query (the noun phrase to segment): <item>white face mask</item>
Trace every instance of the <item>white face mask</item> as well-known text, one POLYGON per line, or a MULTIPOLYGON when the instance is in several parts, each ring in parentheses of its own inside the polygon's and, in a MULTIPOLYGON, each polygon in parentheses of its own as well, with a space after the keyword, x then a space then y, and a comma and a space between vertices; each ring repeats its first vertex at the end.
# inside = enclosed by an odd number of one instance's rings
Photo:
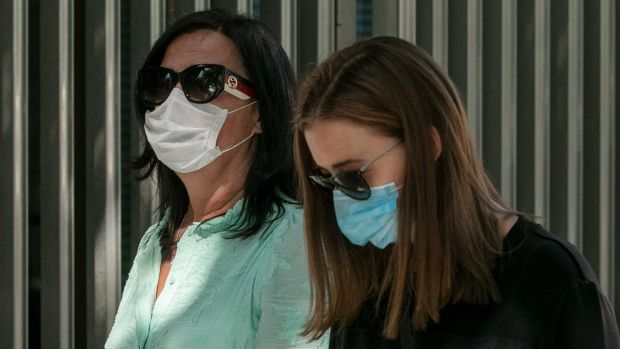
POLYGON ((211 163, 225 152, 233 149, 250 139, 254 133, 232 146, 222 150, 217 146, 216 142, 221 129, 228 115, 256 103, 255 101, 229 112, 210 103, 200 104, 189 102, 180 89, 175 87, 165 102, 152 111, 145 114, 145 132, 148 140, 159 160, 175 172, 184 173, 192 172, 202 168, 211 163))

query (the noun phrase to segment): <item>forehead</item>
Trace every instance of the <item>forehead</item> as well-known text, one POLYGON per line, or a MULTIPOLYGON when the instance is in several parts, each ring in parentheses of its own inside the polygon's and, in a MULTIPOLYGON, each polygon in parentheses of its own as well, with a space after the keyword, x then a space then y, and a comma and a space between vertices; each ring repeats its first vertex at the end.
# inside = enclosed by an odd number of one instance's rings
POLYGON ((391 138, 382 134, 368 126, 345 119, 319 119, 312 122, 305 128, 304 135, 307 144, 314 160, 317 165, 326 169, 331 169, 331 166, 340 162, 348 160, 367 160, 393 141, 391 138))
POLYGON ((166 67, 178 71, 182 71, 191 65, 200 64, 221 64, 232 70, 247 76, 243 66, 242 60, 237 48, 231 39, 216 31, 207 29, 203 29, 191 33, 183 34, 174 39, 166 49, 161 64, 162 67, 166 67))

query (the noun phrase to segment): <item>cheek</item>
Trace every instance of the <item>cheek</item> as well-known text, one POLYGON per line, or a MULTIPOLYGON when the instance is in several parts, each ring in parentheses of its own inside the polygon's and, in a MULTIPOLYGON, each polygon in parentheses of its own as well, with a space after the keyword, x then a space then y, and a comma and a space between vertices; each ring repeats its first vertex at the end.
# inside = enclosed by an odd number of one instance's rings
POLYGON ((371 187, 381 186, 390 183, 394 182, 398 186, 402 186, 404 179, 404 172, 402 166, 395 164, 390 164, 389 166, 385 166, 370 173, 365 177, 368 183, 371 187))
POLYGON ((397 186, 401 187, 404 183, 406 176, 405 172, 407 167, 405 151, 400 146, 396 151, 396 159, 398 159, 394 162, 393 173, 393 180, 397 186))
POLYGON ((241 110, 228 116, 218 136, 217 144, 222 148, 235 144, 250 134, 255 125, 254 119, 250 113, 244 113, 241 110))
POLYGON ((401 188, 404 183, 405 179, 405 165, 404 163, 400 163, 398 166, 398 170, 397 168, 396 173, 394 180, 397 186, 401 188))
POLYGON ((403 185, 405 178, 405 167, 406 169, 404 149, 395 149, 393 154, 385 161, 368 173, 366 180, 370 186, 379 186, 393 182, 399 187, 403 185))

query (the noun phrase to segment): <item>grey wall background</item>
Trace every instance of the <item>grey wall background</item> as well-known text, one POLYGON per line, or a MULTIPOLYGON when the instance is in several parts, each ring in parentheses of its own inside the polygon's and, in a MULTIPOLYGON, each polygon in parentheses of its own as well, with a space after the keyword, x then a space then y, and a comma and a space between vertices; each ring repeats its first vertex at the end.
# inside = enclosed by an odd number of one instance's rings
POLYGON ((211 7, 222 7, 263 20, 278 35, 301 79, 317 61, 357 40, 376 35, 399 36, 423 46, 447 70, 460 89, 468 110, 472 136, 486 167, 506 200, 516 209, 538 215, 553 232, 579 246, 591 263, 605 292, 620 314, 620 240, 615 237, 619 217, 619 150, 618 77, 618 21, 620 10, 614 0, 323 0, 240 0, 236 1, 180 0, 1 0, 0 5, 0 217, 2 223, 0 251, 0 312, 6 319, 0 330, 0 348, 100 348, 111 326, 123 284, 142 233, 152 222, 153 184, 132 182, 130 162, 139 149, 131 103, 133 79, 142 58, 167 23, 186 13, 211 7))

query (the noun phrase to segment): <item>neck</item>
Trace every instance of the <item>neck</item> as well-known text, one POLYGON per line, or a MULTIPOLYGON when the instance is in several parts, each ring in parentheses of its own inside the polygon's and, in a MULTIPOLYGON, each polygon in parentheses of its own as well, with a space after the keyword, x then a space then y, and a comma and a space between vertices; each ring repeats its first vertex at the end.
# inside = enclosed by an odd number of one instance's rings
POLYGON ((510 231, 514 225, 518 220, 518 216, 513 214, 495 214, 498 219, 498 224, 500 232, 501 237, 504 238, 510 231))
POLYGON ((238 149, 225 153, 212 163, 199 170, 189 173, 178 173, 179 177, 184 184, 189 198, 189 205, 186 219, 188 223, 207 220, 224 214, 238 201, 243 197, 245 184, 249 169, 251 156, 249 156, 250 147, 241 145, 238 149))

